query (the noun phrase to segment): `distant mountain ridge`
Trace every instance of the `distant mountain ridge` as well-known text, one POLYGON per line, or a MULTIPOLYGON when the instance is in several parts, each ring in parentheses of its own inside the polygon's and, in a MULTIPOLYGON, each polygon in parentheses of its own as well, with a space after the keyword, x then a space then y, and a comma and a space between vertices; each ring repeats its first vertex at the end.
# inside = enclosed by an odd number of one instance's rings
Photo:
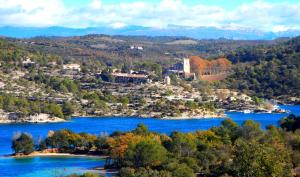
POLYGON ((0 36, 12 37, 19 38, 29 38, 39 36, 80 36, 90 34, 122 35, 139 36, 181 36, 193 38, 198 39, 217 39, 222 38, 238 40, 272 40, 277 38, 286 37, 294 37, 300 35, 300 30, 291 30, 280 32, 266 32, 257 30, 247 29, 235 29, 208 27, 190 27, 182 26, 170 25, 165 28, 156 28, 137 26, 129 26, 121 28, 101 27, 94 27, 78 29, 73 28, 57 27, 46 27, 42 28, 36 27, 0 27, 0 36))

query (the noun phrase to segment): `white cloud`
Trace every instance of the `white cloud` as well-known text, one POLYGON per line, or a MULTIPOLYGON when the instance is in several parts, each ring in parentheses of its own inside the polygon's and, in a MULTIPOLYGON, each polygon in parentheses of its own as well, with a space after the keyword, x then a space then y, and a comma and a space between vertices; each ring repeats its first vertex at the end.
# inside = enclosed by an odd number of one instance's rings
POLYGON ((125 23, 119 22, 115 22, 117 23, 113 23, 111 26, 116 29, 125 27, 127 25, 125 23))
POLYGON ((28 26, 48 26, 55 25, 60 23, 61 19, 67 11, 64 7, 62 2, 59 0, 32 0, 28 1, 16 0, 0 0, 0 25, 28 26))
POLYGON ((101 0, 93 0, 89 3, 89 7, 93 9, 100 9, 102 7, 102 3, 101 0))
POLYGON ((280 3, 270 3, 260 0, 245 4, 230 10, 217 6, 209 6, 201 4, 191 5, 187 5, 181 0, 162 0, 158 3, 152 3, 145 1, 126 3, 122 3, 108 4, 104 3, 100 0, 90 0, 87 6, 79 8, 71 8, 64 5, 63 0, 0 0, 0 26, 7 26, 11 25, 16 26, 63 26, 79 28, 83 27, 107 25, 116 28, 120 28, 129 25, 138 25, 163 28, 170 24, 195 27, 200 26, 211 26, 220 27, 227 26, 233 29, 242 27, 247 28, 251 28, 269 31, 270 30, 277 31, 281 31, 289 29, 300 29, 300 3, 296 4, 290 4, 286 2, 280 3))

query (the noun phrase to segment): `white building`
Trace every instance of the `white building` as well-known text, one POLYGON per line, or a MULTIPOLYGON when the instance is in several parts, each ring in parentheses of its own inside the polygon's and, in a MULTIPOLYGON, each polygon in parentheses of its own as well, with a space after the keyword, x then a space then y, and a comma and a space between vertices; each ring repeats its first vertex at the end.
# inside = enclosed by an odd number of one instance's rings
POLYGON ((63 64, 63 69, 66 70, 72 70, 81 71, 81 66, 78 64, 65 64, 64 66, 63 64))
POLYGON ((31 58, 27 57, 24 59, 23 58, 22 64, 25 65, 32 65, 36 63, 32 61, 31 58))
POLYGON ((165 85, 171 85, 171 78, 169 76, 165 76, 164 81, 165 85))
POLYGON ((190 74, 190 59, 188 58, 184 58, 183 61, 183 72, 188 74, 189 72, 190 74))
POLYGON ((134 45, 130 46, 131 51, 132 50, 136 50, 134 49, 138 50, 142 50, 145 49, 141 46, 137 46, 134 45))

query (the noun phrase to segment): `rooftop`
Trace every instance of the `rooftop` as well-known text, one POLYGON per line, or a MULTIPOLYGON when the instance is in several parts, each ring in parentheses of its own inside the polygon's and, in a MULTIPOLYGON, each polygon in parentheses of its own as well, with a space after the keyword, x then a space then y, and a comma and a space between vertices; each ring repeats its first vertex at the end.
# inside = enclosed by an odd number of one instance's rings
POLYGON ((121 73, 112 73, 112 75, 116 77, 116 76, 119 77, 123 77, 138 78, 147 78, 148 76, 147 75, 139 74, 135 74, 121 73))

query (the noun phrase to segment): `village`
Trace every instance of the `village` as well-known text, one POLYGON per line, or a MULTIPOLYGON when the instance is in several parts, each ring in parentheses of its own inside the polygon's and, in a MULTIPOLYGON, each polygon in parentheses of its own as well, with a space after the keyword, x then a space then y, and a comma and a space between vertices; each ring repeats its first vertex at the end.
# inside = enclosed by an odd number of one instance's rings
MULTIPOLYGON (((157 74, 150 70, 129 70, 125 72, 120 68, 110 68, 97 72, 84 72, 81 64, 76 62, 63 64, 59 64, 56 62, 49 62, 46 66, 40 67, 33 61, 29 57, 25 57, 22 62, 23 70, 19 71, 15 71, 2 77, 0 81, 0 88, 2 92, 9 93, 13 93, 17 96, 25 97, 29 100, 36 101, 44 101, 57 104, 63 106, 67 103, 72 104, 72 112, 67 116, 72 117, 91 117, 96 116, 107 117, 114 116, 121 117, 123 116, 142 117, 146 118, 151 117, 173 119, 208 118, 219 118, 226 117, 225 111, 257 111, 266 112, 273 109, 273 105, 265 102, 257 102, 250 97, 244 94, 226 89, 210 89, 204 88, 210 80, 204 81, 208 78, 221 78, 225 75, 230 74, 230 68, 224 63, 224 59, 218 60, 212 62, 218 63, 217 67, 205 68, 201 66, 201 71, 194 69, 199 59, 196 57, 178 59, 178 62, 167 68, 162 69, 160 79, 157 79, 157 74), (28 72, 28 68, 34 68, 38 66, 38 73, 28 72)), ((8 123, 13 122, 43 122, 64 121, 62 119, 42 113, 32 115, 21 118, 20 114, 16 112, 2 114, 0 122, 8 123)))

